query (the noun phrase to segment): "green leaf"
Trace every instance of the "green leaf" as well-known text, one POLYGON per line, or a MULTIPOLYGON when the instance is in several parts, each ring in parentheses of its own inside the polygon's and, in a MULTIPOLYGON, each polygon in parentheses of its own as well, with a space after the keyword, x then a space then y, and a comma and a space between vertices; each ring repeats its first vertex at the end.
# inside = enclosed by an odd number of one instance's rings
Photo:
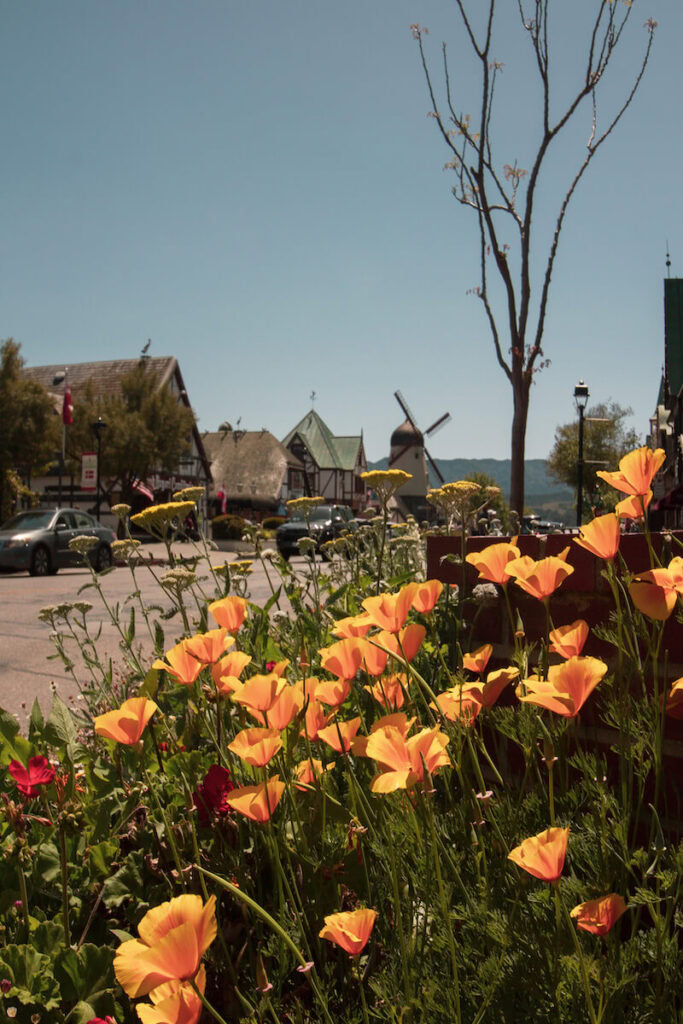
POLYGON ((116 843, 106 840, 90 847, 89 860, 91 875, 98 878, 105 878, 109 876, 111 872, 111 864, 115 857, 118 851, 118 847, 116 843))
POLYGON ((33 742, 42 742, 43 734, 45 724, 43 714, 36 696, 33 703, 29 725, 29 739, 33 742))
POLYGON ((50 954, 64 945, 64 932, 62 924, 57 921, 44 921, 39 924, 31 934, 31 944, 39 953, 50 954))
POLYGON ((159 622, 155 620, 154 624, 155 644, 157 653, 160 655, 164 654, 165 634, 159 622))
POLYGON ((263 608, 264 615, 268 613, 273 606, 279 599, 282 589, 281 584, 276 591, 269 597, 266 603, 263 608))
POLYGON ((83 749, 78 742, 75 722, 71 713, 59 696, 55 693, 45 728, 45 739, 51 744, 65 749, 68 756, 72 763, 80 758, 83 749))
POLYGON ((41 845, 34 861, 34 872, 44 881, 49 883, 55 881, 60 875, 60 865, 59 854, 56 846, 53 843, 47 842, 41 845))
POLYGON ((113 992, 115 984, 113 968, 113 953, 111 949, 86 943, 77 950, 71 949, 64 950, 56 957, 54 970, 55 976, 60 982, 63 998, 71 1002, 86 1003, 99 1015, 111 1013, 113 1006, 113 992))
POLYGON ((24 1005, 39 1004, 44 1010, 56 1010, 60 1003, 59 987, 52 973, 50 957, 39 952, 29 945, 7 945, 0 953, 0 974, 12 982, 12 987, 5 996, 5 1000, 16 1000, 24 1005))
POLYGON ((138 696, 153 699, 156 695, 158 689, 160 673, 158 669, 150 668, 145 676, 144 680, 138 689, 138 696))
POLYGON ((130 615, 129 624, 126 630, 125 635, 126 641, 130 646, 135 636, 135 607, 131 605, 130 611, 130 615))
POLYGON ((19 760, 25 766, 32 753, 32 745, 23 737, 19 735, 19 725, 15 717, 5 710, 0 708, 0 763, 6 765, 13 759, 19 760))
POLYGON ((130 854, 121 868, 116 873, 105 880, 103 902, 108 907, 120 907, 126 899, 136 898, 138 912, 144 910, 150 905, 146 899, 145 887, 142 876, 141 867, 142 852, 130 854))

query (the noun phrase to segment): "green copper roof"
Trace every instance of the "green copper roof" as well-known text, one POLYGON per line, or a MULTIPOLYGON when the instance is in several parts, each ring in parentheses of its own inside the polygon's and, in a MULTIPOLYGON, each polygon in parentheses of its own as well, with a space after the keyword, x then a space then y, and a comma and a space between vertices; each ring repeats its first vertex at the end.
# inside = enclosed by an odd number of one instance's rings
POLYGON ((315 410, 311 410, 286 436, 281 443, 287 448, 293 437, 298 434, 304 443, 314 461, 321 468, 333 468, 347 470, 353 469, 361 439, 359 435, 354 437, 335 437, 315 410))
POLYGON ((668 378, 670 394, 678 396, 683 386, 683 279, 672 279, 664 280, 665 333, 666 367, 668 378))

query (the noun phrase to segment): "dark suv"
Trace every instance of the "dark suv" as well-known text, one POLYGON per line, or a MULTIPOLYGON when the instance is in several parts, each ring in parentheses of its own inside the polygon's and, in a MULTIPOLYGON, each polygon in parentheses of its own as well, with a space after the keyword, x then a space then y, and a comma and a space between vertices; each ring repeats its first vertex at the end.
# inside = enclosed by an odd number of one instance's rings
POLYGON ((276 538, 278 551, 286 561, 291 555, 299 553, 298 541, 305 536, 311 536, 316 542, 316 550, 326 560, 330 559, 322 545, 344 533, 356 530, 358 526, 349 507, 344 505, 325 505, 316 506, 308 515, 310 530, 304 514, 298 510, 290 514, 286 522, 277 529, 276 538))

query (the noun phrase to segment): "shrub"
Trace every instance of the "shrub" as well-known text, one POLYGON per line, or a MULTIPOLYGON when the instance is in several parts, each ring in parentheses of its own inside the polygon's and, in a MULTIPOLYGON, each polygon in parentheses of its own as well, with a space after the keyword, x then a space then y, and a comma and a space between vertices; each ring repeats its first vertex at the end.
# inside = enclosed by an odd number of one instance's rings
POLYGON ((241 540, 245 530, 249 524, 246 520, 239 516, 232 514, 225 514, 215 517, 212 521, 212 535, 214 540, 241 540))
POLYGON ((272 516, 264 518, 262 524, 263 530, 275 530, 286 521, 286 517, 282 516, 272 516))

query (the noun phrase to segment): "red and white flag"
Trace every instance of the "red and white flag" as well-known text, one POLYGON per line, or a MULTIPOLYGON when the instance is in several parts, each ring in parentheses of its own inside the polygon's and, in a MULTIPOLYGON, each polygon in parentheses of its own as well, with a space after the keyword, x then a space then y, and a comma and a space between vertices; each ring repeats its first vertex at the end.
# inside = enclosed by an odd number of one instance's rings
POLYGON ((70 388, 68 381, 66 381, 64 390, 63 411, 63 423, 66 425, 72 425, 74 421, 73 418, 73 403, 70 388))
POLYGON ((146 497, 152 502, 154 499, 154 492, 144 483, 138 477, 133 480, 132 486, 134 490, 146 497))

